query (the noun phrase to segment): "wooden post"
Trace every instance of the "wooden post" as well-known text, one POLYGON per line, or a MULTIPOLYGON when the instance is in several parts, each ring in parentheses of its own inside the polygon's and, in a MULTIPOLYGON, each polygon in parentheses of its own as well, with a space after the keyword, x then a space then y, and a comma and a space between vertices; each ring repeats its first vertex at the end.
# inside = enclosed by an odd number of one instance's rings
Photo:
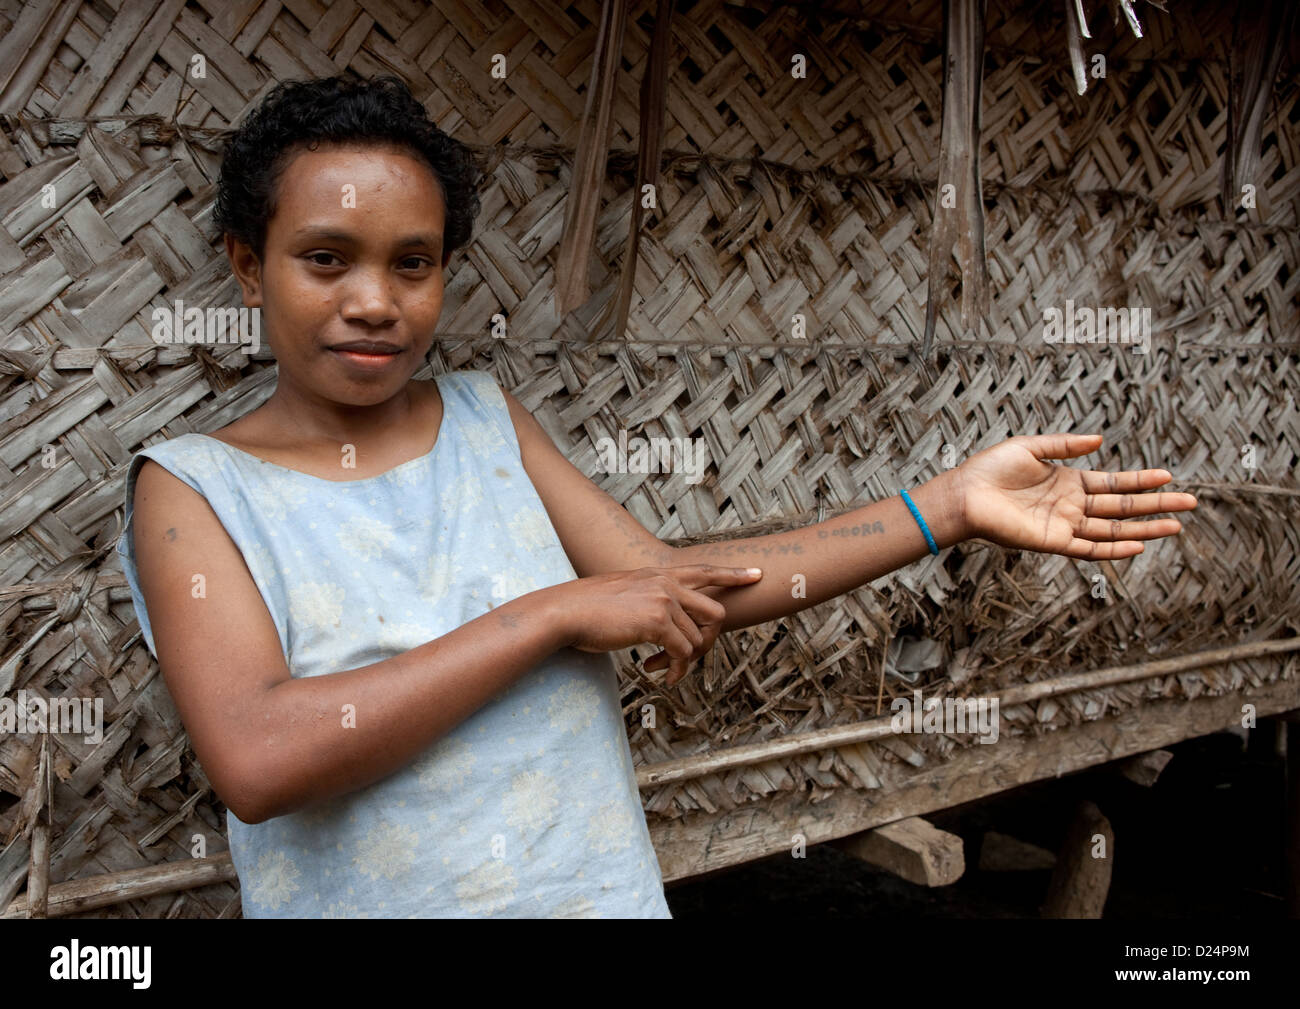
POLYGON ((1086 800, 1079 804, 1065 840, 1058 854, 1058 860, 1041 913, 1044 918, 1101 918, 1111 879, 1114 837, 1111 825, 1095 804, 1086 800))

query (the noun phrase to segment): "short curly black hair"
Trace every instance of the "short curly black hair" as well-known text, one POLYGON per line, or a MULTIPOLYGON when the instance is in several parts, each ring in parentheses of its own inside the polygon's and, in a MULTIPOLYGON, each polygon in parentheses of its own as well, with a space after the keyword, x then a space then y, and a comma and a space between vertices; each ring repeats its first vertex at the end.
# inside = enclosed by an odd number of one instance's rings
POLYGON ((220 234, 228 234, 250 246, 261 261, 264 257, 267 224, 276 210, 276 185, 293 154, 321 143, 373 142, 406 148, 428 163, 439 183, 445 206, 444 255, 468 243, 480 208, 478 185, 482 173, 470 149, 438 128, 401 79, 389 74, 365 80, 339 75, 334 77, 280 82, 241 123, 225 144, 213 217, 220 234))

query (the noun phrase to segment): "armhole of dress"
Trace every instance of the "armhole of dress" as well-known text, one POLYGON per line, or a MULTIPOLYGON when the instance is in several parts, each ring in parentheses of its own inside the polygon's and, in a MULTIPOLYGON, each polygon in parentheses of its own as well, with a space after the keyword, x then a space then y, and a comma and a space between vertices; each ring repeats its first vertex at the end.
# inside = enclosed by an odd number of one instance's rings
POLYGON ((522 462, 522 454, 517 432, 510 414, 509 406, 496 380, 488 373, 469 370, 460 373, 465 376, 464 383, 471 396, 476 399, 490 420, 496 424, 514 457, 522 462))
POLYGON ((151 623, 148 619, 147 609, 139 583, 138 569, 134 547, 135 518, 134 513, 134 493, 139 474, 146 460, 152 461, 201 495, 206 496, 193 477, 169 457, 172 453, 163 451, 155 455, 149 451, 168 444, 164 442, 154 446, 150 446, 134 454, 129 462, 125 482, 123 524, 115 547, 123 573, 127 580, 133 596, 133 604, 146 646, 153 656, 157 657, 151 623), (139 617, 143 610, 144 618, 139 617))
POLYGON ((124 516, 122 530, 119 535, 118 546, 119 553, 126 554, 127 533, 134 530, 134 493, 139 474, 146 460, 153 462, 206 498, 206 494, 190 474, 173 459, 167 457, 172 453, 151 454, 151 450, 161 446, 150 446, 132 455, 125 479, 124 516))

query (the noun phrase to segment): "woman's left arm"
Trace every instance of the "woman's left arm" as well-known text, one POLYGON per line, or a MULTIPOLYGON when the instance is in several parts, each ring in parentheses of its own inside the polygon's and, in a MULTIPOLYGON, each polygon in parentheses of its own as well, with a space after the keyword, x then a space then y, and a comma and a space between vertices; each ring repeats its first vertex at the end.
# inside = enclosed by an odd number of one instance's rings
MULTIPOLYGON (((1138 521, 1134 517, 1195 508, 1195 497, 1185 493, 1140 494, 1169 482, 1171 474, 1161 468, 1109 473, 1056 465, 1046 460, 1077 457, 1097 450, 1101 435, 1052 434, 1014 437, 974 455, 958 466, 908 492, 940 549, 974 536, 1011 548, 1061 554, 1082 559, 1117 559, 1143 552, 1142 541, 1176 534, 1182 527, 1176 518, 1138 521)), ((761 567, 763 578, 748 586, 700 590, 723 603, 727 613, 720 630, 736 629, 782 617, 830 599, 923 557, 930 550, 921 528, 899 494, 819 523, 782 533, 676 548, 670 563, 761 567)))

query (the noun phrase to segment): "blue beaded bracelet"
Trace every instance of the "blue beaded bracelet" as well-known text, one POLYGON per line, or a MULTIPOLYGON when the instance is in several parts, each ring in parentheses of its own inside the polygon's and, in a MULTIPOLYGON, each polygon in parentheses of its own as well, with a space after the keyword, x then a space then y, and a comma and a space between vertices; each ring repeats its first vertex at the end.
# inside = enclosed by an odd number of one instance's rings
POLYGON ((908 508, 919 525, 923 533, 932 555, 939 554, 939 549, 919 510, 905 489, 901 489, 900 494, 908 508))

